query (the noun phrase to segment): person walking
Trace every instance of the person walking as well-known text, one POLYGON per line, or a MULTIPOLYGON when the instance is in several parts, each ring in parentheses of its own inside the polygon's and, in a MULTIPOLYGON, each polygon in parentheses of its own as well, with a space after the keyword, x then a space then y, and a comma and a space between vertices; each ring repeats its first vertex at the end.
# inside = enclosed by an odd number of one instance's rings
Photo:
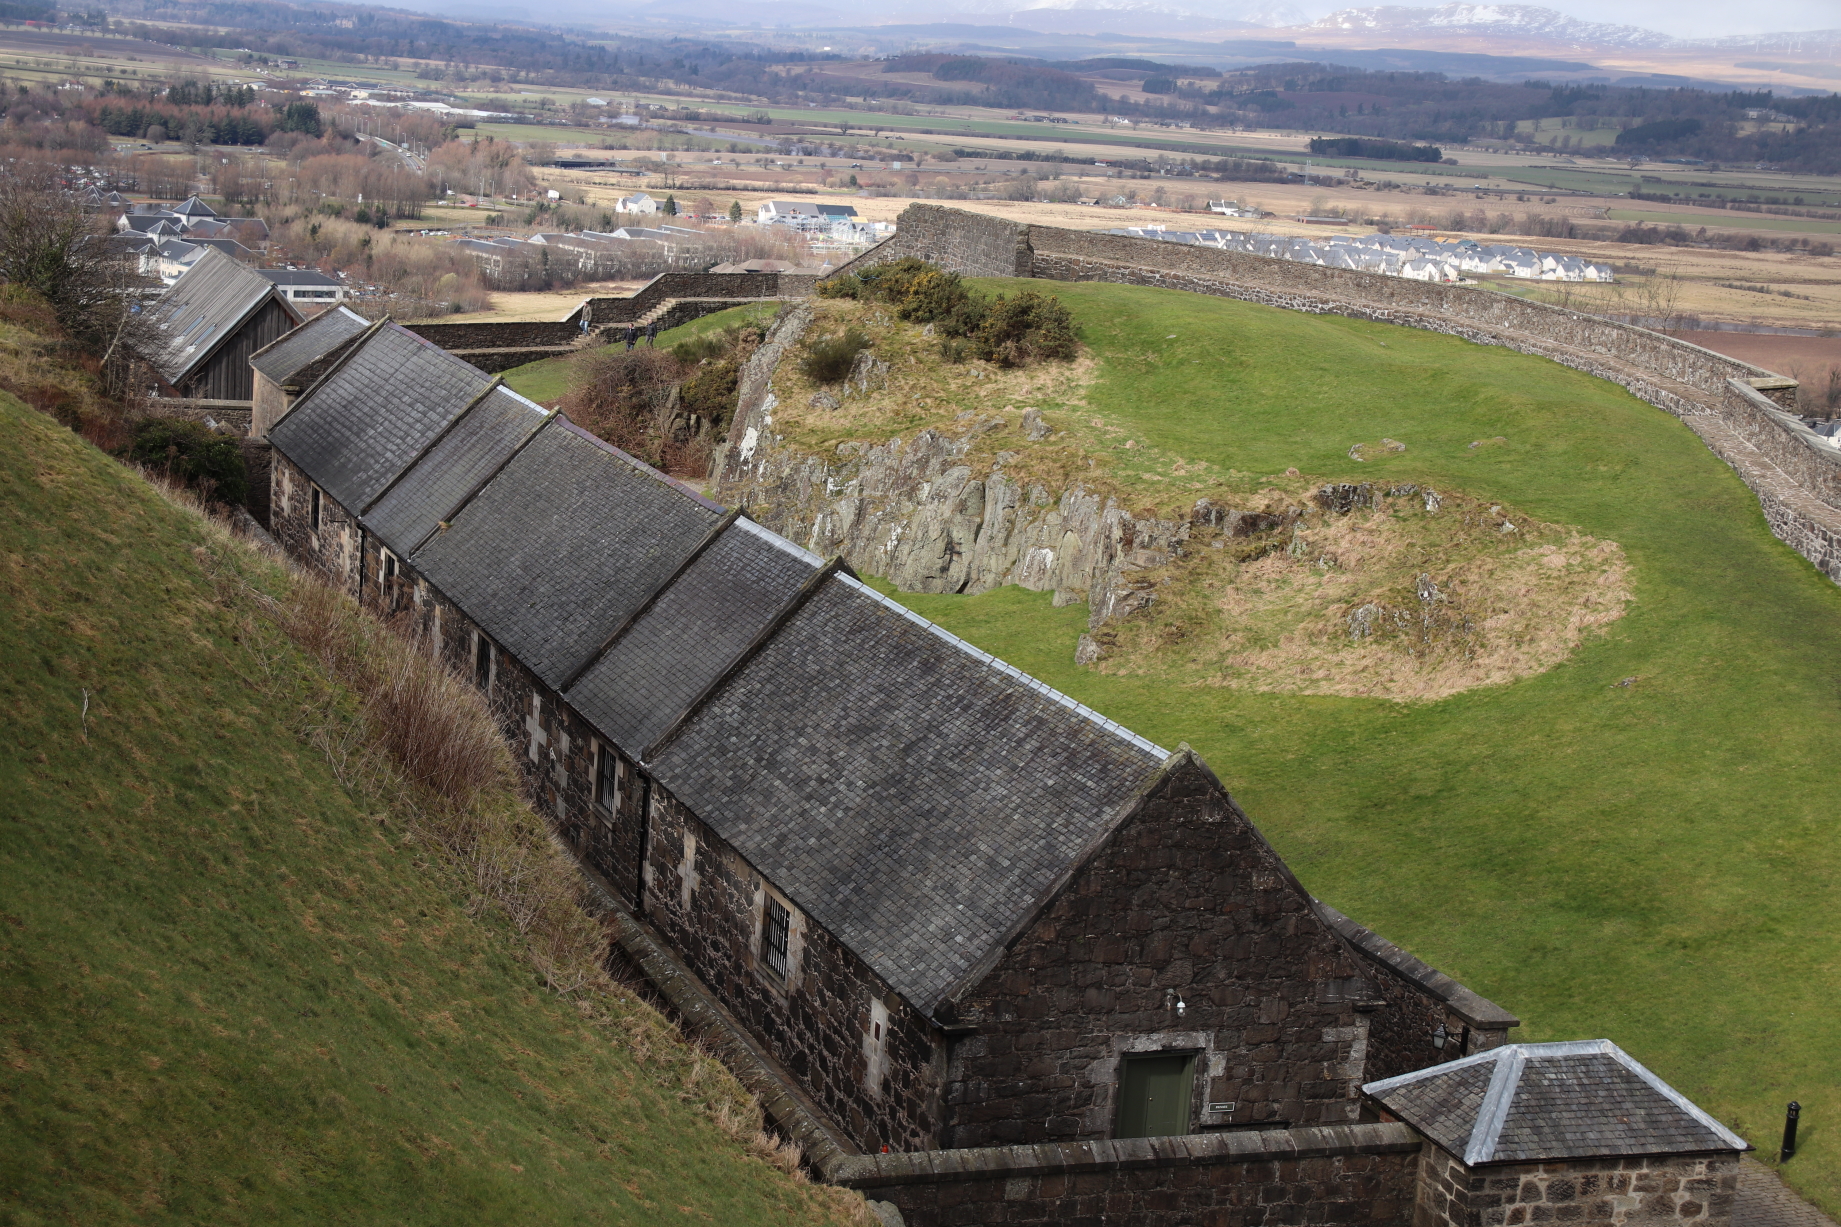
POLYGON ((629 352, 633 350, 635 346, 637 338, 637 328, 635 324, 629 324, 625 331, 625 349, 629 352))
POLYGON ((649 348, 655 347, 655 341, 658 330, 658 322, 655 320, 648 324, 646 332, 646 340, 649 348))

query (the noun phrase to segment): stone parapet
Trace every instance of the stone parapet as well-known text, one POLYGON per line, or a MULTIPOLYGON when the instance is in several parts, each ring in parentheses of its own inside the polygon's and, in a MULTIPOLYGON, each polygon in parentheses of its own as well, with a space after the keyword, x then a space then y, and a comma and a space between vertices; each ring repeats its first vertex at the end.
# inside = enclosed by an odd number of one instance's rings
POLYGON ((1409 1126, 1397 1123, 1358 1123, 1319 1127, 842 1157, 821 1174, 827 1179, 897 1205, 909 1227, 943 1227, 960 1224, 1058 1224, 1087 1222, 1226 1223, 1248 1225, 1359 1223, 1379 1225, 1407 1224, 1412 1214, 1422 1140, 1409 1126))

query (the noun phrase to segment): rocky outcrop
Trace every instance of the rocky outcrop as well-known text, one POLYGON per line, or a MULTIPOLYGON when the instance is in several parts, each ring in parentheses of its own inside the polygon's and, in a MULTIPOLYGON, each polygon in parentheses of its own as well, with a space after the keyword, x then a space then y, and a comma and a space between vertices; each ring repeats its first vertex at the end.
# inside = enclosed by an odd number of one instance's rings
MULTIPOLYGON (((772 370, 811 321, 810 305, 801 305, 781 320, 742 372, 738 418, 715 466, 714 498, 743 506, 755 520, 823 555, 841 554, 858 571, 887 578, 905 592, 976 593, 1007 584, 1053 593, 1056 605, 1089 601, 1092 627, 1145 606, 1155 597, 1142 572, 1169 562, 1198 529, 1241 536, 1273 527, 1272 517, 1199 502, 1188 519, 1141 518, 1109 497, 1078 487, 1054 491, 1007 476, 1008 452, 976 466, 967 459, 974 444, 991 431, 1012 429, 1004 419, 967 415, 948 433, 933 429, 879 443, 844 442, 829 456, 814 456, 786 446, 773 430, 772 370)), ((1041 418, 1026 415, 1020 431, 1033 439, 1041 434, 1041 418)))

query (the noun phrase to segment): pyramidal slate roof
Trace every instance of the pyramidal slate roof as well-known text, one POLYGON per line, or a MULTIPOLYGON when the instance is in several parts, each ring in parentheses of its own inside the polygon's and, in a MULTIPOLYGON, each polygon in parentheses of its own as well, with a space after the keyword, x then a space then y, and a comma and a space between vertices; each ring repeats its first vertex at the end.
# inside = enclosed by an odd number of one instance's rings
POLYGON ((492 377, 396 324, 385 324, 359 345, 294 404, 269 431, 270 442, 347 509, 361 513, 460 415, 492 384, 492 377))
POLYGON ((239 261, 214 248, 208 248, 157 301, 151 312, 158 335, 155 351, 145 356, 169 383, 177 384, 208 358, 233 332, 271 298, 284 302, 272 282, 239 261))
POLYGON ((330 353, 369 327, 371 323, 343 305, 317 315, 253 354, 250 359, 252 367, 277 384, 286 384, 292 375, 330 353))
POLYGON ((549 686, 558 689, 677 569, 721 517, 722 509, 577 427, 559 413, 413 558, 416 568, 549 686))
POLYGON ((523 445, 548 417, 545 409, 503 385, 494 385, 444 431, 409 468, 399 475, 360 520, 400 557, 413 552, 523 445))
POLYGON ((1455 1061, 1365 1085, 1365 1093, 1470 1166, 1596 1157, 1749 1150, 1747 1143, 1608 1040, 1506 1045, 1455 1061))
POLYGON ((1167 752, 950 634, 844 574, 833 575, 648 765, 672 792, 817 921, 842 940, 910 1001, 930 1012, 951 996, 1096 842, 1115 827, 1167 764, 1167 752))

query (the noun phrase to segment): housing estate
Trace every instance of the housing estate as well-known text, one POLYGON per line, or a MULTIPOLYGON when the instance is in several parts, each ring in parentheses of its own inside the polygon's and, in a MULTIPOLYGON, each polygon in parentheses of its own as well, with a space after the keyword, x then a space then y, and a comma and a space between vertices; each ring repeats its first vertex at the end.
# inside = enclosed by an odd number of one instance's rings
POLYGON ((1065 1221, 1105 1211, 1148 1223, 1502 1223, 1585 1216, 1611 1223, 1727 1223, 1743 1143, 1614 1048, 1510 1044, 1516 1018, 1310 895, 1193 751, 1159 747, 911 613, 852 574, 625 454, 407 329, 334 308, 253 355, 272 463, 269 525, 285 549, 414 632, 487 695, 539 805, 637 941, 735 1033, 777 1086, 775 1120, 807 1122, 808 1155, 820 1174, 898 1204, 909 1223, 1065 1221), (1581 1200, 1575 1170, 1623 1189, 1581 1200))
MULTIPOLYGON (((1578 258, 1502 244, 1484 244, 1468 239, 1445 243, 1425 237, 1378 234, 1363 236, 1336 235, 1312 238, 1217 230, 1181 231, 1158 226, 1115 228, 1106 233, 1234 251, 1354 271, 1370 272, 1422 281, 1457 282, 1467 273, 1500 273, 1519 278, 1555 281, 1609 282, 1615 280, 1612 267, 1578 258)), ((1234 206, 1210 204, 1212 209, 1235 217, 1234 206)))

